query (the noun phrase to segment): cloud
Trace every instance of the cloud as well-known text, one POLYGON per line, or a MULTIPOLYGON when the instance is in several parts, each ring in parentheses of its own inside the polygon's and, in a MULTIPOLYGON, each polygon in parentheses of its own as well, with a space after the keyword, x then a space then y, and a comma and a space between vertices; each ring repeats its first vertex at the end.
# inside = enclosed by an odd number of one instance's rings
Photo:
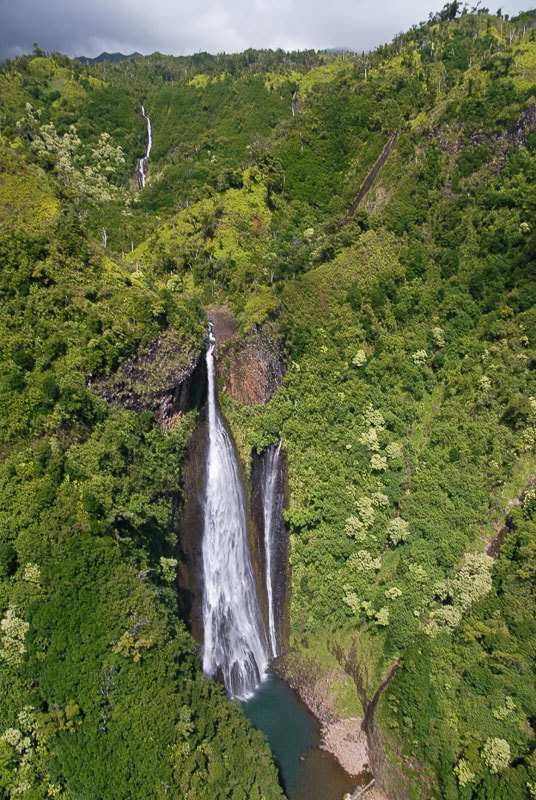
MULTIPOLYGON (((104 50, 148 53, 156 51, 173 54, 189 54, 201 51, 216 52, 239 52, 249 47, 295 49, 340 47, 367 50, 392 39, 395 34, 427 18, 430 7, 429 0, 408 0, 403 4, 396 0, 383 0, 379 3, 362 0, 271 0, 200 0, 195 4, 185 0, 94 0, 90 3, 71 0, 0 0, 0 59, 31 51, 35 41, 43 50, 55 50, 71 55, 95 56, 104 50)), ((503 12, 516 14, 519 9, 508 2, 503 5, 503 12)), ((435 11, 444 4, 438 3, 435 11)))

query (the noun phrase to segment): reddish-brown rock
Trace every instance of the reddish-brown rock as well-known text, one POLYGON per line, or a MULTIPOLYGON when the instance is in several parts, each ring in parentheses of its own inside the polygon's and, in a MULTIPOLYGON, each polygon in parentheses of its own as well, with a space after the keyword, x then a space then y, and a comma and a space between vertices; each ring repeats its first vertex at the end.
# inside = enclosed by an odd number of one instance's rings
POLYGON ((241 404, 250 406, 266 403, 282 383, 286 368, 286 362, 284 346, 274 322, 268 321, 253 327, 244 335, 240 335, 236 321, 227 309, 220 307, 209 309, 206 314, 213 323, 213 331, 216 338, 216 369, 221 390, 227 392, 241 404))

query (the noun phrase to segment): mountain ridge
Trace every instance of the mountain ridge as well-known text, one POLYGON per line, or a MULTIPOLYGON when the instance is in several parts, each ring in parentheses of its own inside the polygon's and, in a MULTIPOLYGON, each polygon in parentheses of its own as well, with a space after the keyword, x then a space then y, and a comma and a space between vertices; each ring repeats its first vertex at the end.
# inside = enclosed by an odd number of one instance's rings
POLYGON ((141 55, 138 51, 134 52, 128 55, 123 54, 119 52, 109 53, 104 51, 95 57, 77 56, 75 60, 83 64, 90 65, 101 63, 104 61, 115 63, 130 59, 141 55))

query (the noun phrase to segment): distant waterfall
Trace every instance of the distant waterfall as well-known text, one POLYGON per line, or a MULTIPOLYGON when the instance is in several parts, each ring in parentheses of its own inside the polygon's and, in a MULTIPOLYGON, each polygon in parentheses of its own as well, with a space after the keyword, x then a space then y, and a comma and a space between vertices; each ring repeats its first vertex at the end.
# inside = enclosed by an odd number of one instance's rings
POLYGON ((275 572, 275 562, 274 558, 276 546, 275 538, 277 533, 277 515, 281 515, 282 509, 282 496, 280 491, 276 492, 276 486, 280 470, 279 465, 282 449, 282 441, 280 440, 276 448, 271 446, 267 454, 264 469, 262 492, 263 513, 264 521, 265 576, 267 594, 269 635, 272 656, 276 658, 279 650, 274 602, 275 572), (281 503, 276 502, 281 497, 281 503))
POLYGON ((142 103, 142 113, 147 123, 147 142, 145 154, 139 161, 139 168, 138 172, 139 176, 139 182, 140 188, 144 188, 146 183, 146 163, 149 157, 152 146, 152 129, 150 119, 145 110, 145 109, 142 103))
POLYGON ((203 568, 203 617, 204 637, 203 670, 207 676, 214 676, 221 672, 229 696, 243 699, 249 697, 265 676, 268 664, 263 627, 250 555, 245 497, 233 445, 223 423, 216 400, 215 387, 214 354, 215 341, 210 328, 206 359, 208 382, 208 424, 209 432, 202 554, 203 568))

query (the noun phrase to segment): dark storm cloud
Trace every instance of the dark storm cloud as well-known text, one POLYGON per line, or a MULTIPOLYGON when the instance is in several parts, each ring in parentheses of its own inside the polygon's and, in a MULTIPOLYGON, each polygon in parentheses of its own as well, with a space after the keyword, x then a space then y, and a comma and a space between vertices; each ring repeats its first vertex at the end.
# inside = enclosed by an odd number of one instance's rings
MULTIPOLYGON (((211 52, 237 52, 249 47, 296 49, 337 47, 343 46, 358 50, 366 50, 389 40, 397 33, 426 18, 429 11, 437 11, 443 4, 420 0, 371 2, 367 0, 270 0, 182 0, 94 0, 90 3, 77 0, 0 0, 0 59, 32 51, 34 41, 44 50, 55 50, 72 55, 96 55, 104 50, 148 53, 158 50, 164 53, 187 54, 203 50, 211 52)), ((519 4, 502 3, 503 12, 512 14, 519 12, 519 4)))

